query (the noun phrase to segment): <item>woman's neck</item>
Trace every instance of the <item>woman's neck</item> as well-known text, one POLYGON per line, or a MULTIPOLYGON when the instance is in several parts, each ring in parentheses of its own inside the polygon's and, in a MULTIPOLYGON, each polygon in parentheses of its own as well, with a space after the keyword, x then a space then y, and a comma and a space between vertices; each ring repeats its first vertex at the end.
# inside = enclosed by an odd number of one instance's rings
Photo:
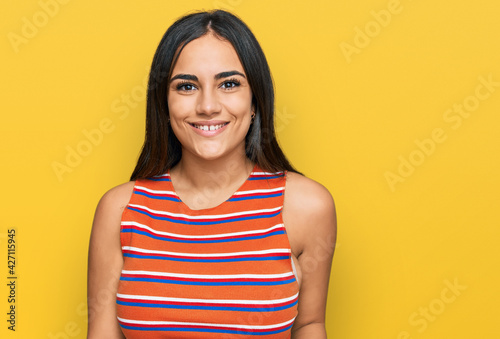
POLYGON ((170 172, 174 186, 176 192, 185 203, 193 209, 199 209, 206 208, 224 201, 239 188, 248 177, 255 165, 248 159, 244 152, 235 152, 223 158, 219 158, 215 160, 206 160, 188 153, 184 152, 180 161, 170 172))

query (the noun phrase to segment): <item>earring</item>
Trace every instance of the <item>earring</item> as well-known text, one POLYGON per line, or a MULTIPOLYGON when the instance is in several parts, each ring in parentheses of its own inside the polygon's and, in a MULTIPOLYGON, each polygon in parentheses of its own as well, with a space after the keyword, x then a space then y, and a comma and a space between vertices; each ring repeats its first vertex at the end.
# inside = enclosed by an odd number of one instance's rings
POLYGON ((253 122, 255 117, 255 112, 252 112, 251 118, 251 122, 253 122))

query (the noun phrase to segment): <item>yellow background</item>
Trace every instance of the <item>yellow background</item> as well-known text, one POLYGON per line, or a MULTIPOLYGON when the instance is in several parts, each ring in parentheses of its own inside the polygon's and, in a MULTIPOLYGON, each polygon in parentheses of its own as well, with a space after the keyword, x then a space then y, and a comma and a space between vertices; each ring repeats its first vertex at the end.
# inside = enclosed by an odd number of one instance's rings
POLYGON ((86 269, 88 241, 95 205, 106 190, 129 179, 144 137, 145 106, 143 81, 158 43, 167 27, 178 17, 194 9, 227 8, 240 16, 253 29, 268 58, 277 87, 277 126, 282 147, 299 170, 328 187, 335 199, 338 211, 338 245, 334 259, 328 301, 327 326, 329 338, 499 338, 500 266, 498 201, 499 180, 500 39, 499 2, 494 0, 436 1, 427 0, 293 1, 218 0, 200 1, 94 1, 66 0, 48 11, 36 0, 2 2, 0 6, 1 96, 1 239, 0 336, 12 338, 85 338, 86 269), (9 228, 17 228, 17 332, 7 331, 7 290, 6 235, 9 228), (478 91, 483 99, 477 99, 476 90, 489 76, 495 84, 488 93, 483 85, 478 91), (457 104, 471 108, 467 119, 452 110, 457 104), (415 140, 427 145, 427 154, 420 150, 415 140), (67 155, 78 149, 86 155, 80 157, 67 155), (432 141, 434 130, 442 136, 432 141), (102 139, 94 130, 102 128, 102 139))

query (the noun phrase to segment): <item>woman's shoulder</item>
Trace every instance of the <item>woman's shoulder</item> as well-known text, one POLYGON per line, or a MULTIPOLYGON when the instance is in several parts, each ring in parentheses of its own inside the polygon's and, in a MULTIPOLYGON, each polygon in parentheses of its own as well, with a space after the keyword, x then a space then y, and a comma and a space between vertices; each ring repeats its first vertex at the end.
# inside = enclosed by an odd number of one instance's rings
POLYGON ((328 189, 319 183, 298 173, 288 171, 286 181, 284 207, 285 224, 290 231, 306 246, 305 242, 313 242, 312 237, 335 237, 336 231, 336 213, 334 200, 328 189))
POLYGON ((117 206, 121 207, 125 207, 129 201, 133 191, 135 183, 135 181, 129 181, 116 186, 112 188, 105 192, 101 199, 100 198, 99 204, 117 206))
POLYGON ((130 181, 114 187, 105 192, 99 201, 97 205, 95 216, 94 224, 102 224, 106 225, 113 224, 120 221, 124 209, 129 202, 133 192, 135 181, 130 181))
POLYGON ((329 213, 334 212, 335 206, 333 198, 328 189, 321 184, 313 180, 295 172, 288 172, 286 180, 286 201, 295 208, 299 209, 303 213, 312 214, 321 213, 329 213))

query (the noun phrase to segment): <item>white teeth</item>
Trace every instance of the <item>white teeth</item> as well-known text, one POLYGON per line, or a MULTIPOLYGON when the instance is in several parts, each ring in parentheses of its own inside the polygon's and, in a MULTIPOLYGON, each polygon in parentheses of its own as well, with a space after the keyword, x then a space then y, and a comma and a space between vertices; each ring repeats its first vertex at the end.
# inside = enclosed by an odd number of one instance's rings
POLYGON ((204 131, 212 131, 217 130, 225 125, 226 124, 213 125, 207 126, 209 125, 195 125, 193 124, 194 127, 204 131))

